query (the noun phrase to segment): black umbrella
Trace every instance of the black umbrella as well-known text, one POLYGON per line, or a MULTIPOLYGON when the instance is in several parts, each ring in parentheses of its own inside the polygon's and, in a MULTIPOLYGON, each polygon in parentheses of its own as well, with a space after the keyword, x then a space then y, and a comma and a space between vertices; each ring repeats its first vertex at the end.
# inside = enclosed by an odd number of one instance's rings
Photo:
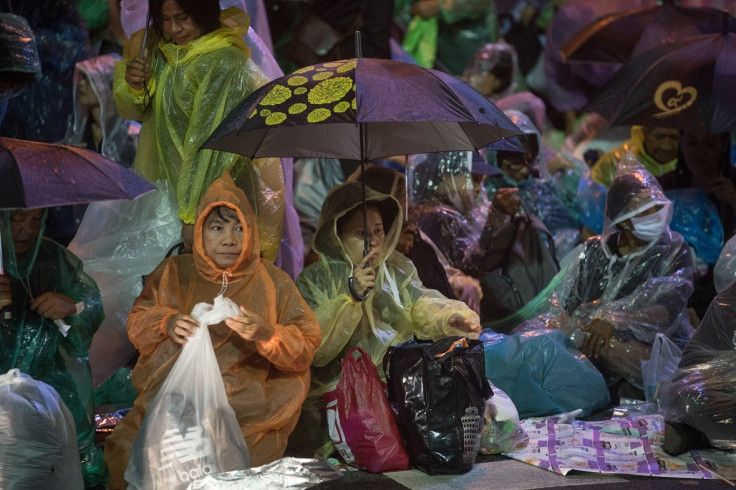
POLYGON ((711 134, 736 130, 736 36, 733 32, 725 35, 717 34, 699 36, 653 49, 633 58, 621 67, 591 100, 584 110, 598 113, 614 125, 642 125, 706 131, 711 134))
POLYGON ((474 89, 450 75, 413 64, 390 60, 359 57, 305 67, 268 83, 254 92, 229 114, 202 147, 238 153, 251 157, 309 157, 344 158, 365 161, 387 156, 458 150, 476 150, 495 142, 495 148, 520 149, 518 138, 507 139, 522 133, 495 105, 474 89))
POLYGON ((561 53, 566 60, 583 61, 597 61, 617 63, 624 63, 632 57, 653 48, 699 35, 729 32, 736 32, 736 19, 725 11, 707 7, 680 7, 666 2, 662 5, 614 13, 601 17, 577 33, 562 46, 561 53))

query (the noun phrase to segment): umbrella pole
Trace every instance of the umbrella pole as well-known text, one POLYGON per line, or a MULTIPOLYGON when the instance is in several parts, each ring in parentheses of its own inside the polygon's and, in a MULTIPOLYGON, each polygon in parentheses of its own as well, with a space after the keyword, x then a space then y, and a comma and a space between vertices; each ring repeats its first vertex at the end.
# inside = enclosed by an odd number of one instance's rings
MULTIPOLYGON (((364 173, 365 171, 365 160, 366 160, 364 143, 365 129, 363 123, 358 123, 359 129, 360 150, 361 158, 361 179, 362 201, 363 237, 364 244, 363 257, 367 256, 369 254, 367 232, 366 192, 365 179, 364 173)), ((355 31, 355 46, 356 58, 362 57, 361 35, 360 31, 355 31)))
POLYGON ((364 245, 363 256, 367 256, 369 252, 367 234, 367 222, 366 199, 365 168, 365 159, 366 161, 364 143, 364 126, 362 123, 358 123, 359 127, 361 162, 360 161, 361 169, 361 181, 362 203, 363 236, 364 245))

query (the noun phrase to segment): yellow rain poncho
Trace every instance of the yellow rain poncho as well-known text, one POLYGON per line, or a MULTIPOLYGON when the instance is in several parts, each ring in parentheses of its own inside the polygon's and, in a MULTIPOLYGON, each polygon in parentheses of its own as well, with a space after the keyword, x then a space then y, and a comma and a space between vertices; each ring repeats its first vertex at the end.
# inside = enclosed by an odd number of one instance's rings
POLYGON ((329 441, 323 413, 319 414, 321 434, 314 436, 307 420, 323 410, 322 394, 335 388, 340 377, 342 358, 351 347, 360 346, 369 353, 381 376, 385 379, 382 363, 387 350, 414 337, 433 340, 456 335, 477 338, 477 334, 463 332, 450 326, 449 319, 454 314, 460 314, 470 321, 479 324, 479 317, 465 303, 447 298, 437 291, 423 286, 411 261, 395 249, 402 226, 402 211, 396 198, 366 188, 366 202, 377 204, 381 213, 385 235, 382 251, 374 265, 376 272, 375 287, 364 302, 355 301, 349 290, 348 280, 355 265, 350 260, 337 233, 337 220, 362 204, 362 191, 360 182, 352 181, 332 189, 324 202, 312 247, 321 260, 304 269, 297 280, 297 287, 317 317, 322 331, 322 343, 316 352, 312 370, 312 383, 309 396, 302 410, 308 412, 300 421, 299 439, 307 437, 309 441, 300 443, 312 445, 315 450, 329 441))
POLYGON ((437 291, 424 288, 411 261, 395 250, 402 224, 400 206, 394 198, 366 188, 366 202, 379 204, 385 231, 384 249, 373 267, 377 267, 376 286, 364 303, 358 302, 351 296, 348 287, 348 280, 355 265, 351 263, 337 234, 337 220, 361 205, 361 185, 357 182, 349 182, 333 189, 325 200, 312 247, 322 260, 305 268, 297 280, 297 287, 316 315, 322 330, 323 341, 315 354, 312 385, 315 392, 324 392, 335 387, 339 379, 342 357, 347 350, 357 345, 367 350, 383 377, 382 360, 388 348, 413 338, 438 340, 447 336, 467 334, 449 326, 449 318, 457 313, 478 324, 478 316, 462 302, 448 299, 437 291))
POLYGON ((287 440, 295 425, 309 386, 309 367, 321 339, 318 323, 287 274, 259 256, 259 239, 252 210, 243 192, 235 186, 230 176, 226 174, 211 186, 200 202, 195 225, 193 253, 169 257, 150 275, 128 318, 127 331, 140 356, 130 379, 139 395, 132 409, 106 440, 105 452, 111 471, 110 488, 121 488, 130 450, 147 410, 181 352, 181 346, 169 338, 164 329, 167 318, 178 313, 190 313, 197 302, 211 303, 223 287, 224 275, 228 275, 224 296, 260 315, 276 328, 273 337, 267 342, 246 341, 223 323, 210 326, 209 330, 229 401, 237 416, 249 450, 252 465, 257 467, 283 457, 287 440), (244 227, 243 250, 237 262, 223 271, 203 251, 202 227, 207 214, 217 205, 225 205, 237 210, 244 227))
MULTIPOLYGON (((126 119, 141 121, 142 125, 134 167, 136 172, 153 183, 162 180, 167 180, 175 191, 179 216, 184 223, 193 224, 198 202, 210 184, 229 169, 246 192, 257 213, 263 256, 271 260, 275 259, 280 241, 283 216, 284 186, 280 160, 275 158, 254 160, 251 165, 246 157, 232 153, 199 148, 229 112, 254 90, 269 80, 249 57, 249 51, 242 38, 247 33, 249 21, 247 13, 231 7, 221 14, 222 27, 182 46, 161 40, 150 60, 153 75, 146 90, 133 90, 125 81, 126 59, 118 61, 115 66, 114 89, 115 102, 119 112, 126 119)), ((126 58, 131 59, 141 53, 134 46, 142 34, 136 33, 126 51, 126 58)))
MULTIPOLYGON (((642 126, 632 126, 630 138, 618 146, 612 149, 602 156, 594 165, 591 169, 591 176, 593 180, 607 188, 609 188, 616 175, 616 171, 620 161, 623 160, 627 153, 631 151, 637 159, 655 177, 660 178, 666 174, 673 172, 677 169, 677 159, 664 163, 660 163, 647 153, 644 144, 644 132, 642 126)), ((669 186, 662 184, 665 188, 669 186)))

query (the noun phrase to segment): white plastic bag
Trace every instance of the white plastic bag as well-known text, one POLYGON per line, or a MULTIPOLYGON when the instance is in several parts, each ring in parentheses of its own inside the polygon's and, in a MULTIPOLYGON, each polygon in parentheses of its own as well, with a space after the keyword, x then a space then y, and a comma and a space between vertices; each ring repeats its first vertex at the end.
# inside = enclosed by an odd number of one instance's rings
POLYGON ((681 349, 662 333, 658 333, 653 343, 649 360, 642 360, 641 363, 643 384, 646 401, 653 402, 657 400, 659 387, 661 383, 669 379, 677 369, 682 355, 681 349))
POLYGON ((201 323, 195 335, 183 347, 180 355, 148 410, 132 448, 129 462, 124 477, 132 489, 159 489, 166 490, 185 489, 193 481, 212 474, 250 468, 249 453, 234 411, 229 404, 207 327, 239 314, 238 306, 231 300, 218 295, 213 304, 201 303, 196 305, 190 314, 201 323))
POLYGON ((72 415, 54 388, 23 373, 17 369, 13 369, 0 376, 0 488, 7 490, 36 488, 41 489, 80 489, 84 487, 74 420, 72 415))
POLYGON ((528 445, 529 437, 521 425, 517 409, 509 396, 503 391, 491 383, 493 394, 486 402, 484 417, 486 422, 482 431, 480 452, 487 454, 498 454, 518 451, 528 445))
POLYGON ((68 249, 84 262, 84 271, 94 279, 100 291, 105 317, 93 339, 89 352, 93 386, 98 387, 129 362, 136 352, 127 335, 126 324, 129 311, 143 287, 143 276, 150 274, 165 257, 170 248, 181 239, 181 222, 178 217, 173 190, 162 180, 155 184, 160 189, 133 200, 104 201, 91 203, 87 209, 77 232, 68 249))

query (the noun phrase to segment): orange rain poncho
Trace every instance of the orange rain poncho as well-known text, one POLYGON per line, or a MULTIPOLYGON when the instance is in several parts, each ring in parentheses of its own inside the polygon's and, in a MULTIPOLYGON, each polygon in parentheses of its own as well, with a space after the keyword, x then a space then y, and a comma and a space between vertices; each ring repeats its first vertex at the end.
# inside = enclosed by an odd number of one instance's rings
POLYGON ((284 184, 280 158, 267 158, 252 160, 234 153, 199 149, 203 143, 231 110, 268 79, 249 56, 249 51, 242 38, 248 31, 249 19, 246 13, 236 8, 229 8, 221 13, 221 27, 182 46, 161 40, 150 59, 153 76, 148 82, 149 102, 144 90, 133 90, 125 80, 126 62, 140 53, 141 31, 133 35, 126 47, 125 58, 115 63, 114 96, 117 109, 124 118, 142 122, 134 169, 140 175, 155 184, 163 180, 167 181, 175 192, 179 216, 184 223, 193 224, 198 201, 213 181, 229 169, 241 187, 245 188, 251 205, 255 207, 261 240, 261 254, 270 260, 275 260, 280 243, 284 210, 284 184))
POLYGON ((193 253, 166 258, 147 279, 142 293, 136 300, 128 319, 126 331, 141 355, 132 373, 132 383, 139 395, 132 409, 106 440, 106 455, 111 471, 110 488, 121 488, 130 450, 148 408, 181 352, 181 346, 169 338, 164 328, 167 318, 179 313, 190 313, 195 304, 202 302, 211 303, 223 287, 223 274, 229 275, 224 296, 259 314, 276 328, 273 337, 267 342, 246 341, 223 323, 211 326, 210 333, 229 401, 237 416, 249 450, 252 466, 259 466, 282 458, 288 438, 296 423, 310 384, 309 368, 321 339, 319 324, 288 275, 259 256, 259 239, 252 210, 243 192, 235 186, 228 173, 211 185, 200 202, 195 223, 193 253), (243 250, 236 264, 225 270, 220 269, 203 251, 202 226, 207 215, 217 205, 225 205, 237 210, 244 227, 243 250))

